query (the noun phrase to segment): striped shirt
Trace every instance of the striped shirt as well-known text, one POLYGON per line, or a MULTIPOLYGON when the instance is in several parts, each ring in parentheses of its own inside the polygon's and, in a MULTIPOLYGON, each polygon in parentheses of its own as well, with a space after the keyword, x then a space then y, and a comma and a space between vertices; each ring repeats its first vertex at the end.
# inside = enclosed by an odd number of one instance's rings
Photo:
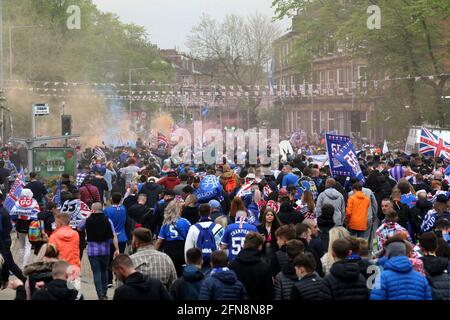
POLYGON ((402 166, 397 165, 395 166, 389 170, 390 176, 397 182, 401 179, 403 178, 405 170, 404 169, 402 166))
POLYGON ((146 277, 155 278, 159 280, 163 283, 166 288, 170 288, 173 282, 177 279, 177 275, 175 267, 171 259, 167 254, 158 251, 153 248, 150 244, 149 246, 142 247, 137 249, 137 252, 130 256, 136 271, 140 272, 146 277))

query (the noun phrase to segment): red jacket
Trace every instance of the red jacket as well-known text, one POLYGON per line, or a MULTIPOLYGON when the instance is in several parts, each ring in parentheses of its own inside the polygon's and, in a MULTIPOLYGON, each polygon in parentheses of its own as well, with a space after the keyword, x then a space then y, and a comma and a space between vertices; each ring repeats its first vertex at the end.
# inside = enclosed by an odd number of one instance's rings
POLYGON ((181 182, 181 180, 176 177, 172 176, 168 176, 161 179, 156 183, 163 186, 164 186, 166 190, 173 190, 175 186, 179 185, 181 182))

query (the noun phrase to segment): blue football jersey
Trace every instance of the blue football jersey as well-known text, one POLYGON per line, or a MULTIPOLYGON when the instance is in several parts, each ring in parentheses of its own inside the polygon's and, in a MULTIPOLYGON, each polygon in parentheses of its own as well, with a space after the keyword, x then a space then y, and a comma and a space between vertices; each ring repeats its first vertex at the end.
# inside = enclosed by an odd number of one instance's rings
POLYGON ((250 232, 258 232, 256 226, 248 223, 246 219, 242 219, 234 223, 227 226, 224 233, 221 243, 228 246, 228 255, 229 261, 233 261, 237 256, 241 250, 246 236, 250 232))
POLYGON ((163 225, 160 230, 159 236, 158 237, 159 239, 163 239, 166 241, 185 241, 190 227, 191 225, 188 220, 187 220, 183 218, 179 218, 175 223, 168 225, 163 225))

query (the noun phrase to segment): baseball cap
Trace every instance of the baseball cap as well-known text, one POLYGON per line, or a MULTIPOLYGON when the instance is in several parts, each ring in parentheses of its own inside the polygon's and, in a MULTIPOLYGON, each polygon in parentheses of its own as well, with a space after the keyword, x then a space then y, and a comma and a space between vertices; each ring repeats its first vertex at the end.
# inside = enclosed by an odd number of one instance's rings
POLYGON ((221 206, 219 202, 219 201, 212 199, 214 200, 210 200, 208 204, 211 206, 209 207, 216 209, 214 208, 219 208, 221 206))
POLYGON ((439 194, 436 198, 436 202, 441 203, 445 203, 449 200, 447 200, 447 195, 443 194, 439 194))

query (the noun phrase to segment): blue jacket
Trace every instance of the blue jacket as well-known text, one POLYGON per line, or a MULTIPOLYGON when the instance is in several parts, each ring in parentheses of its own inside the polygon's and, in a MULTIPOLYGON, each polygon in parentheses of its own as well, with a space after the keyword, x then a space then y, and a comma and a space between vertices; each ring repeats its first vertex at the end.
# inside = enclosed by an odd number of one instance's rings
POLYGON ((384 264, 384 270, 381 274, 380 281, 375 283, 369 300, 432 300, 431 289, 426 278, 412 268, 414 267, 406 256, 398 256, 390 259, 384 264))
POLYGON ((224 271, 216 272, 213 271, 210 276, 205 279, 201 287, 199 296, 199 300, 244 300, 246 297, 246 292, 245 288, 242 283, 238 280, 236 275, 234 271, 224 268, 224 271))

